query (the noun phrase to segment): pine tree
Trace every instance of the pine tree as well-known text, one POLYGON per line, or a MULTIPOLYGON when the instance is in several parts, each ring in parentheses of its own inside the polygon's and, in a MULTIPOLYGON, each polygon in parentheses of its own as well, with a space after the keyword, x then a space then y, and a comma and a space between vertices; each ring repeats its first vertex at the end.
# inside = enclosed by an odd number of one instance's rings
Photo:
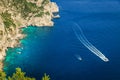
POLYGON ((22 73, 21 68, 16 68, 16 72, 14 73, 13 73, 12 77, 8 77, 8 80, 35 80, 35 78, 26 77, 25 74, 25 72, 23 72, 22 73))
POLYGON ((1 71, 0 74, 0 80, 6 80, 6 73, 1 71))
POLYGON ((42 80, 50 80, 50 79, 49 75, 46 75, 46 72, 42 78, 42 80))
MULTIPOLYGON (((0 71, 0 80, 37 80, 35 78, 31 78, 26 76, 25 74, 27 73, 23 72, 22 72, 21 68, 16 68, 16 72, 12 74, 14 75, 10 76, 7 78, 6 73, 2 71, 0 71)), ((41 80, 50 80, 50 79, 49 75, 45 75, 47 74, 45 73, 41 80)))

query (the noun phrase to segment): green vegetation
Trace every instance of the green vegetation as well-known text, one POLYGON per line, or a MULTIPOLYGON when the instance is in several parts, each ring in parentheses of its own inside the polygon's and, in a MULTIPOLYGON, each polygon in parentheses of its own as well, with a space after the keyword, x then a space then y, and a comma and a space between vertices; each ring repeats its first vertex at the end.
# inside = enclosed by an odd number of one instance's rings
POLYGON ((42 17, 44 14, 44 12, 41 12, 37 14, 36 13, 35 17, 42 17))
POLYGON ((44 77, 43 75, 42 80, 50 80, 50 79, 49 75, 44 74, 44 77))
POLYGON ((35 13, 39 12, 39 7, 34 3, 28 2, 25 0, 11 0, 13 1, 11 5, 11 7, 12 7, 16 8, 14 9, 17 10, 18 13, 21 13, 22 17, 25 18, 30 14, 28 13, 35 13))
POLYGON ((0 80, 5 80, 6 78, 6 73, 4 72, 0 72, 0 80))
MULTIPOLYGON (((16 68, 16 72, 14 73, 13 74, 10 78, 10 76, 8 77, 7 78, 6 73, 1 71, 0 74, 0 80, 37 80, 34 78, 32 78, 25 76, 25 72, 23 72, 22 73, 21 68, 16 68)), ((42 80, 50 80, 50 79, 49 75, 44 74, 44 77, 43 75, 42 80)))
POLYGON ((50 15, 50 13, 48 12, 44 13, 47 15, 50 15))
POLYGON ((45 5, 49 3, 51 1, 49 0, 43 0, 42 5, 45 5))
MULTIPOLYGON (((21 13, 23 18, 24 18, 28 17, 29 13, 35 14, 39 16, 36 17, 42 17, 42 16, 44 13, 43 9, 44 11, 44 5, 49 3, 49 0, 43 0, 42 5, 43 6, 38 7, 35 3, 29 2, 28 2, 25 0, 13 0, 12 4, 13 3, 14 4, 10 5, 15 7, 17 11, 21 13), (19 4, 18 5, 18 3, 19 3, 19 4)), ((34 0, 36 1, 38 0, 34 0)))
POLYGON ((8 77, 8 80, 35 80, 35 78, 30 78, 25 76, 25 72, 22 72, 20 68, 16 68, 16 72, 14 73, 13 73, 12 77, 8 77))
POLYGON ((3 22, 5 26, 5 28, 9 28, 11 26, 16 27, 16 24, 15 26, 14 22, 11 17, 11 13, 10 15, 7 11, 5 12, 0 14, 2 18, 3 22))
MULTIPOLYGON (((42 17, 42 16, 44 13, 44 6, 50 2, 50 0, 43 0, 42 5, 40 7, 35 4, 37 3, 27 2, 27 0, 0 0, 1 7, 2 5, 7 8, 8 8, 16 13, 15 15, 17 15, 19 12, 24 19, 25 19, 30 16, 28 15, 31 13, 37 15, 37 17, 42 17)), ((7 24, 8 27, 9 23, 8 22, 4 22, 6 24, 7 24)), ((39 0, 35 0, 33 1, 37 1, 39 0)))

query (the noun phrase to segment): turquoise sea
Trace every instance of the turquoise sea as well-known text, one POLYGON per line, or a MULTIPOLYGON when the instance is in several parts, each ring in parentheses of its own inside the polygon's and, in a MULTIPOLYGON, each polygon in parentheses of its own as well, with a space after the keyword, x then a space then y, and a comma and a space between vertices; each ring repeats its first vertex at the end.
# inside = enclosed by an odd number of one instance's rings
POLYGON ((20 67, 24 71, 27 73, 27 76, 35 77, 38 80, 40 80, 44 73, 50 74, 51 80, 120 80, 120 0, 52 0, 57 3, 60 9, 59 15, 62 16, 58 19, 53 19, 54 23, 56 24, 52 27, 42 27, 30 26, 26 28, 22 29, 24 34, 27 34, 28 36, 21 40, 21 44, 20 47, 8 50, 6 58, 4 62, 4 70, 10 75, 14 72, 16 67, 20 67), (103 61, 95 55, 82 44, 77 38, 73 30, 74 26, 76 25, 73 23, 77 23, 84 33, 85 36, 89 41, 91 43, 105 55, 109 60, 109 62, 105 62, 103 61), (82 59, 83 60, 78 60, 75 55, 79 55, 82 59))

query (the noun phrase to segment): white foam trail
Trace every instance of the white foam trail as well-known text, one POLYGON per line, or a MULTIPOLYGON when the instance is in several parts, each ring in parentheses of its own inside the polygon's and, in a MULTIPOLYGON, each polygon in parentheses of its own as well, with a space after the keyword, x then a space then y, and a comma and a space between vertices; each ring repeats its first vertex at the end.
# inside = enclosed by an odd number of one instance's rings
POLYGON ((101 53, 103 52, 101 52, 94 46, 90 43, 84 35, 82 30, 78 24, 74 24, 77 26, 73 28, 73 30, 79 41, 93 53, 101 59, 106 62, 110 60, 101 53))
POLYGON ((79 55, 75 55, 76 58, 81 61, 82 59, 83 58, 79 55))

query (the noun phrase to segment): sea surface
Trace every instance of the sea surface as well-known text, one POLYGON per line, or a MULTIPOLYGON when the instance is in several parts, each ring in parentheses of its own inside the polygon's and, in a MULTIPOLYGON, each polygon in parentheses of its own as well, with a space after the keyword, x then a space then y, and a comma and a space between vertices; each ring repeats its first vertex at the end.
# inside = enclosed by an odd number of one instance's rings
POLYGON ((18 67, 22 68, 22 70, 26 72, 27 76, 34 77, 38 80, 40 80, 44 73, 46 73, 51 76, 51 80, 120 80, 120 0, 52 0, 58 4, 60 11, 59 13, 61 17, 58 19, 53 19, 53 20, 56 24, 52 27, 42 27, 30 26, 21 30, 28 36, 21 40, 21 44, 20 46, 13 49, 9 48, 6 58, 4 62, 4 70, 10 75, 14 72, 16 67, 18 67), (104 62, 90 51, 78 40, 73 31, 74 26, 76 25, 74 23, 78 24, 81 29, 82 29, 84 34, 89 41, 91 43, 105 55, 109 60, 109 62, 104 62), (77 59, 76 55, 79 55, 80 59, 77 59))

